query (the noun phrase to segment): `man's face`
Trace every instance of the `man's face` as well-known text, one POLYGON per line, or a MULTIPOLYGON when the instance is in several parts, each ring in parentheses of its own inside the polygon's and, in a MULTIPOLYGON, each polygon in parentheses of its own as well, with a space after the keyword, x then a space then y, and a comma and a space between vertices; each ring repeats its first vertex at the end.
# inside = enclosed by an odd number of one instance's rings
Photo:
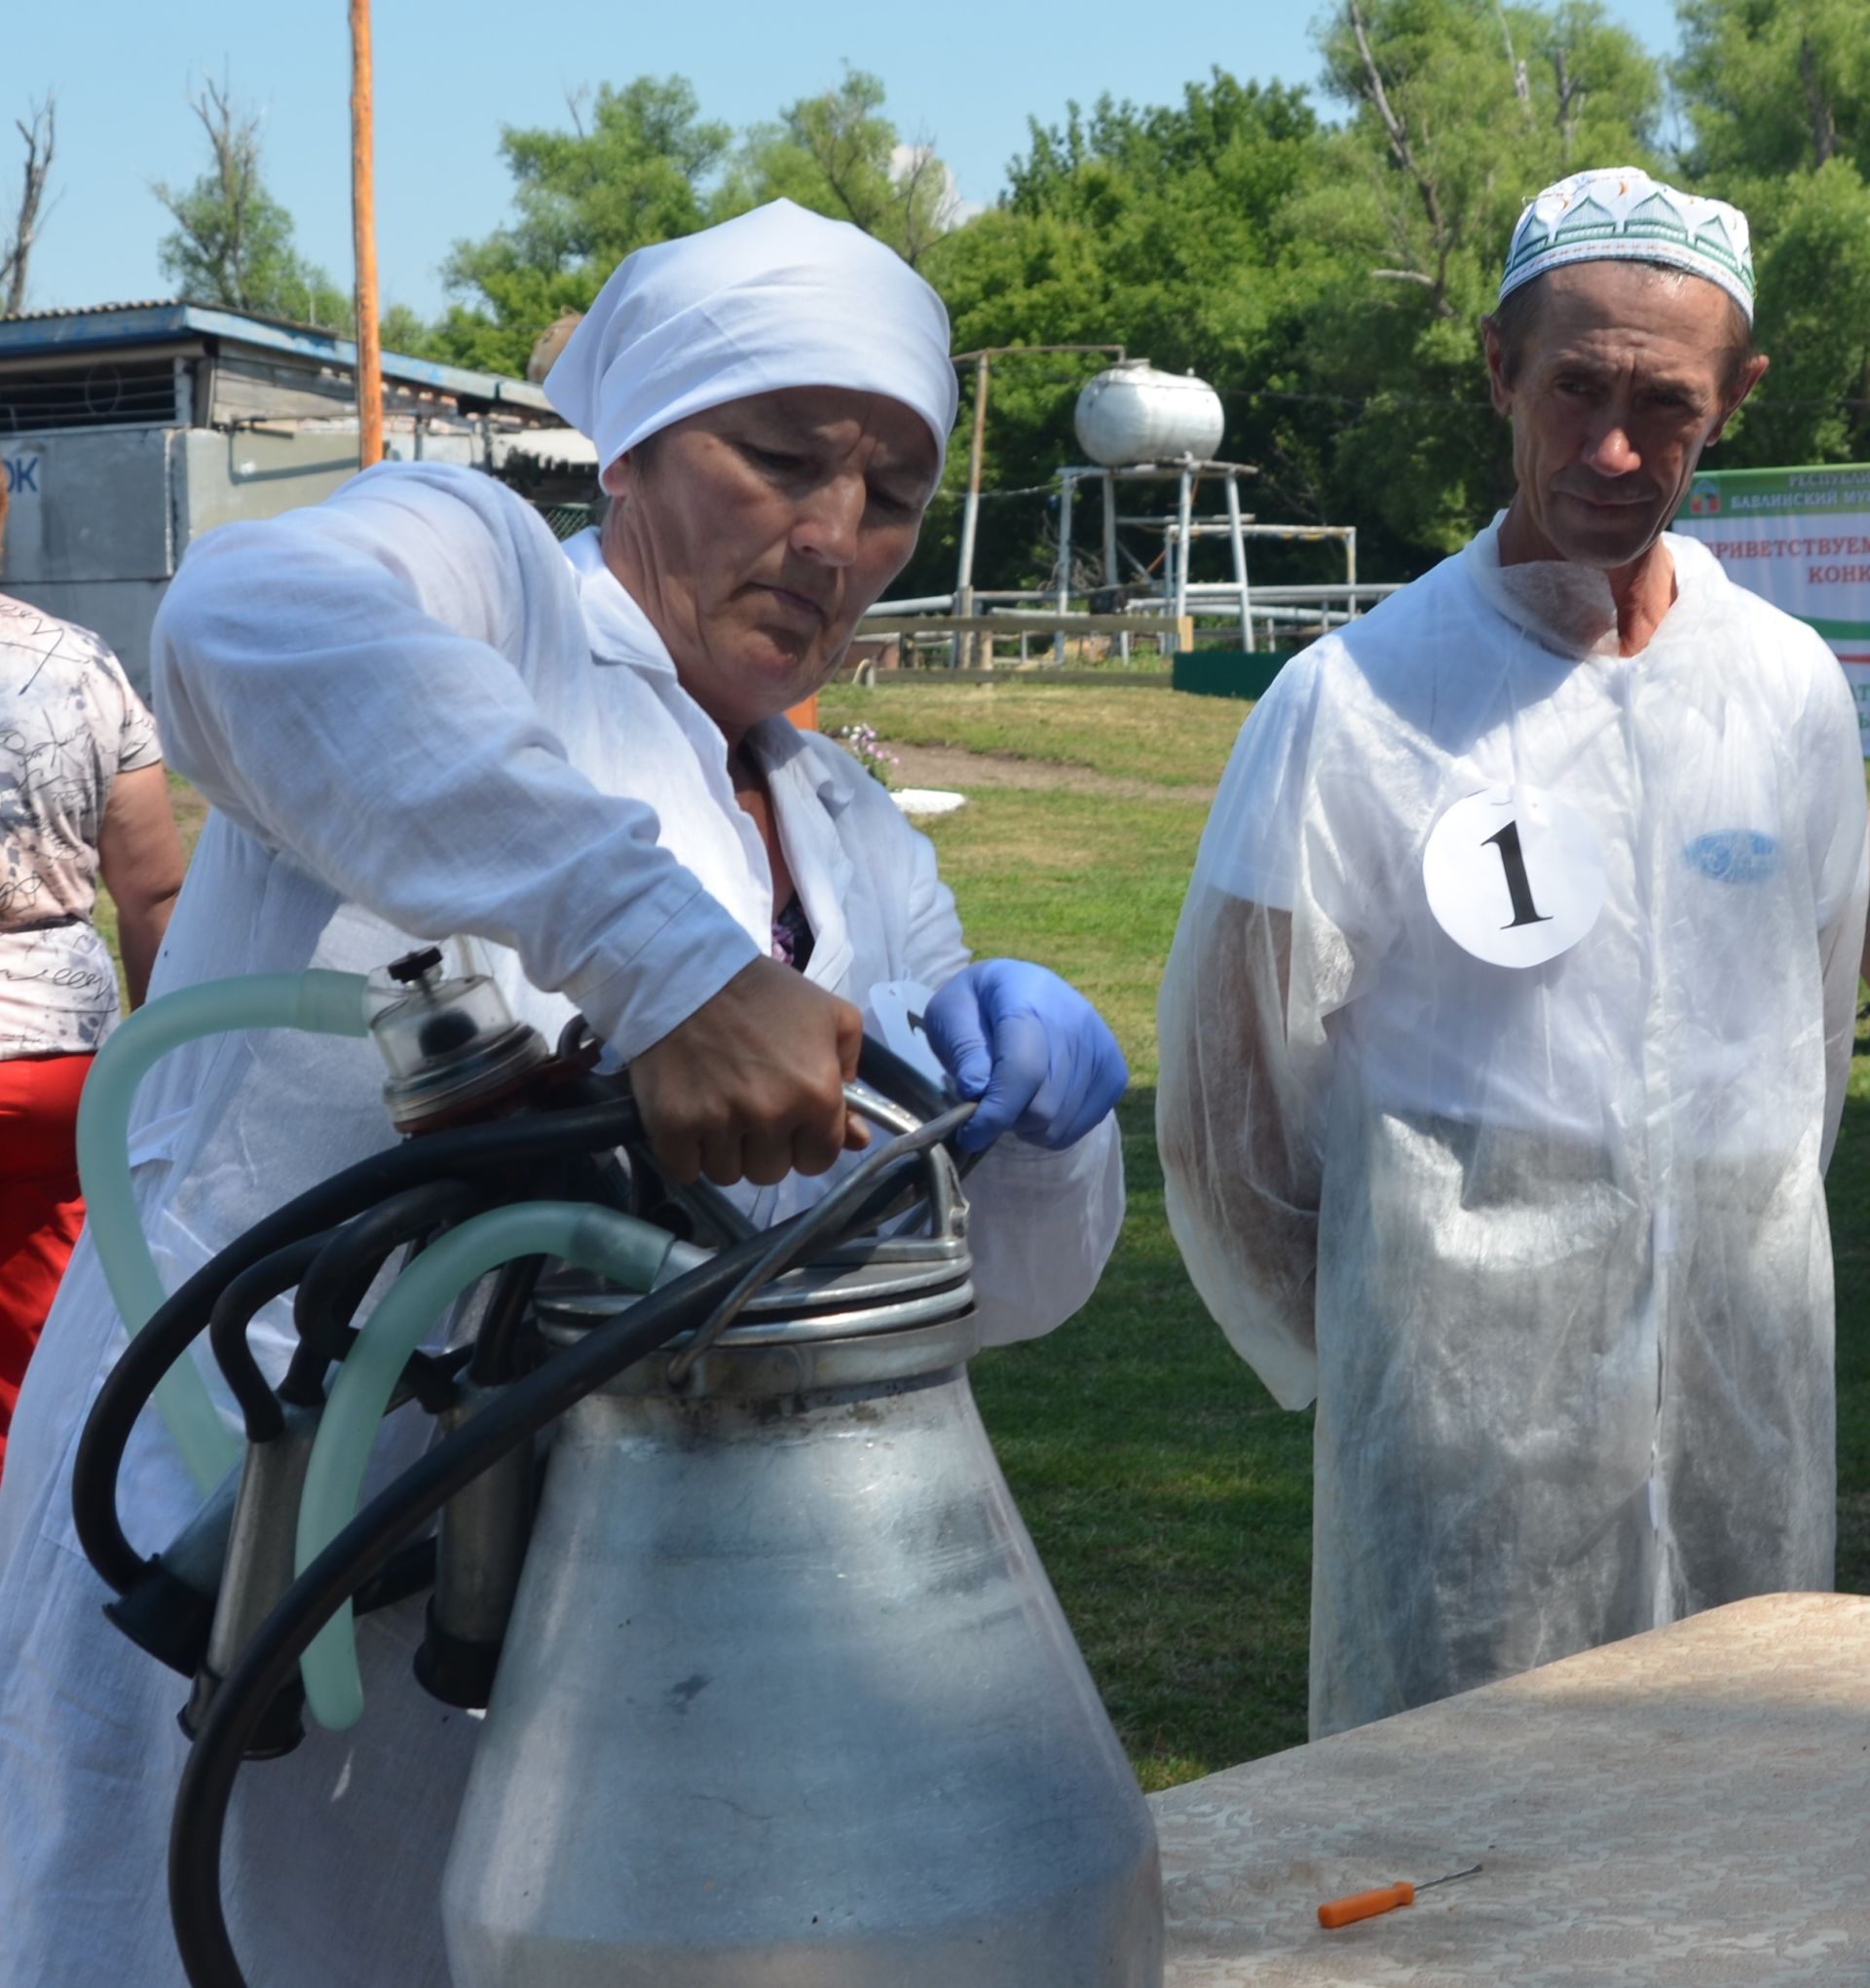
POLYGON ((664 639, 684 687, 730 737, 812 694, 834 671, 864 611, 878 599, 911 555, 942 465, 932 435, 918 414, 886 396, 838 389, 787 389, 743 398, 685 419, 654 436, 644 461, 628 455, 605 470, 605 486, 616 500, 605 532, 605 557, 664 639))
POLYGON ((1512 419, 1517 509, 1542 544, 1542 555, 1612 572, 1629 566, 1649 548, 1674 516, 1703 448, 1714 439, 1767 365, 1757 356, 1733 377, 1732 306, 1713 281, 1606 260, 1561 267, 1537 280, 1541 294, 1510 385, 1503 342, 1491 321, 1484 329, 1494 406, 1512 419))

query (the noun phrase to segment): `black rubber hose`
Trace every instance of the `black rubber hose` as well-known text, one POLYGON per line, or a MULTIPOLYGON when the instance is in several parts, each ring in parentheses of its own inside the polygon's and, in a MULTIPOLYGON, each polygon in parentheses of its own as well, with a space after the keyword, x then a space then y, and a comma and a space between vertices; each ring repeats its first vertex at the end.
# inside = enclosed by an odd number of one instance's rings
POLYGON ((245 1436, 250 1444, 274 1441, 284 1430, 284 1414, 248 1346, 246 1334, 255 1314, 265 1304, 297 1286, 311 1264, 330 1239, 328 1230, 283 1246, 230 1281, 211 1309, 208 1332, 213 1354, 243 1415, 245 1436))
POLYGON ((472 1345, 463 1345, 433 1354, 418 1351, 410 1354, 394 1386, 385 1411, 386 1418, 413 1400, 430 1416, 440 1416, 459 1397, 459 1379, 471 1355, 472 1345))
POLYGON ((293 1309, 300 1343, 280 1391, 283 1399, 308 1406, 322 1398, 323 1373, 332 1362, 345 1357, 345 1332, 384 1264, 394 1251, 489 1205, 487 1189, 455 1180, 436 1180, 412 1187, 357 1215, 330 1235, 303 1274, 293 1309))
POLYGON ((421 1594, 434 1585, 437 1559, 437 1539, 432 1534, 400 1547, 380 1570, 359 1586, 353 1599, 354 1614, 360 1617, 421 1594))
POLYGON ((898 1137, 847 1174, 835 1190, 767 1234, 768 1247, 754 1258, 744 1275, 689 1347, 671 1365, 671 1379, 684 1382, 701 1353, 731 1326, 757 1293, 796 1264, 804 1252, 872 1222, 874 1207, 894 1202, 896 1189, 886 1180, 873 1186, 871 1182, 901 1154, 938 1144, 974 1115, 976 1105, 966 1102, 925 1122, 917 1131, 898 1137))
POLYGON ((473 1356, 468 1368, 468 1379, 477 1387, 497 1386, 511 1377, 514 1345, 532 1296, 548 1260, 543 1255, 513 1259, 503 1265, 476 1336, 473 1356))
POLYGON ((251 1729, 280 1690, 289 1684, 301 1655, 347 1595, 390 1559, 400 1537, 431 1517, 481 1472, 616 1373, 699 1321, 760 1252, 746 1244, 628 1308, 505 1393, 408 1469, 341 1531, 303 1573, 258 1630, 217 1691, 185 1764, 172 1822, 168 1862, 170 1908, 178 1951, 192 1988, 246 1988, 230 1940, 220 1894, 219 1868, 228 1804, 251 1729))
POLYGON ((397 1541, 433 1515, 478 1475, 615 1375, 693 1325, 744 1282, 784 1272, 787 1242, 801 1253, 831 1227, 833 1207, 847 1217, 868 1200, 874 1183, 896 1163, 952 1131, 973 1111, 969 1105, 867 1155, 824 1200, 772 1229, 734 1246, 604 1323, 500 1396, 408 1469, 353 1519, 308 1566, 256 1632, 214 1696, 184 1768, 172 1820, 168 1861, 169 1901, 176 1945, 192 1988, 248 1988, 229 1936, 220 1892, 221 1851, 232 1789, 253 1729, 318 1631, 350 1594, 393 1556, 397 1541))
POLYGON ((566 1151, 604 1150, 643 1136, 635 1101, 624 1094, 610 1104, 431 1135, 370 1156, 295 1198, 245 1232, 177 1289, 130 1341, 94 1399, 77 1448, 72 1486, 74 1523, 80 1544, 100 1578, 122 1594, 148 1564, 123 1532, 115 1495, 119 1470, 134 1425, 162 1377, 206 1326, 212 1307, 233 1278, 285 1245, 349 1219, 394 1193, 441 1177, 476 1175, 566 1151))

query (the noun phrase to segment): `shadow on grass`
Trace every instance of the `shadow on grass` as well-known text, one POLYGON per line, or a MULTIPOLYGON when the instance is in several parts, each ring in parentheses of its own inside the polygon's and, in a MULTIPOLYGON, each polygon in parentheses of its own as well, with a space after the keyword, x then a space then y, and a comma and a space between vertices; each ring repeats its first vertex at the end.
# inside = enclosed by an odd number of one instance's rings
POLYGON ((1836 1347, 1838 1406, 1839 1529, 1837 1584, 1841 1592, 1870 1593, 1870 1096, 1848 1097, 1838 1145, 1827 1181, 1837 1293, 1836 1347))

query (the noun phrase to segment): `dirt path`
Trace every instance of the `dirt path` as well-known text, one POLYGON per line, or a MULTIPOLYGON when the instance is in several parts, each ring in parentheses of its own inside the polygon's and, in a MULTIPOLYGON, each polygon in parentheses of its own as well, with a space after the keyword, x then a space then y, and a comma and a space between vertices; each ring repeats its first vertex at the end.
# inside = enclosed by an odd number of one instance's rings
POLYGON ((1174 785, 1107 774, 1093 769, 944 746, 918 746, 889 740, 886 746, 901 759, 895 774, 896 785, 966 791, 978 788, 994 787, 1088 793, 1128 800, 1180 801, 1205 806, 1213 802, 1215 788, 1193 784, 1174 785))

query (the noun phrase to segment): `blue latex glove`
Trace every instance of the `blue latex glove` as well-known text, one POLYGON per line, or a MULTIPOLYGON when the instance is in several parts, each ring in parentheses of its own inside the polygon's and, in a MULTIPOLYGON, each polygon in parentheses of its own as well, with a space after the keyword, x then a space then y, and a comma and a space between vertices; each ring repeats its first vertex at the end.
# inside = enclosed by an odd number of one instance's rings
POLYGON ((1127 1084, 1127 1066, 1110 1029, 1082 994, 1049 970, 1030 962, 998 959, 975 962, 946 984, 928 1004, 924 1019, 927 1035, 963 1098, 979 1100, 979 1109, 955 1137, 957 1147, 979 1151, 1009 1130, 1025 1140, 1058 1151, 1076 1144, 1111 1110, 1127 1084))

